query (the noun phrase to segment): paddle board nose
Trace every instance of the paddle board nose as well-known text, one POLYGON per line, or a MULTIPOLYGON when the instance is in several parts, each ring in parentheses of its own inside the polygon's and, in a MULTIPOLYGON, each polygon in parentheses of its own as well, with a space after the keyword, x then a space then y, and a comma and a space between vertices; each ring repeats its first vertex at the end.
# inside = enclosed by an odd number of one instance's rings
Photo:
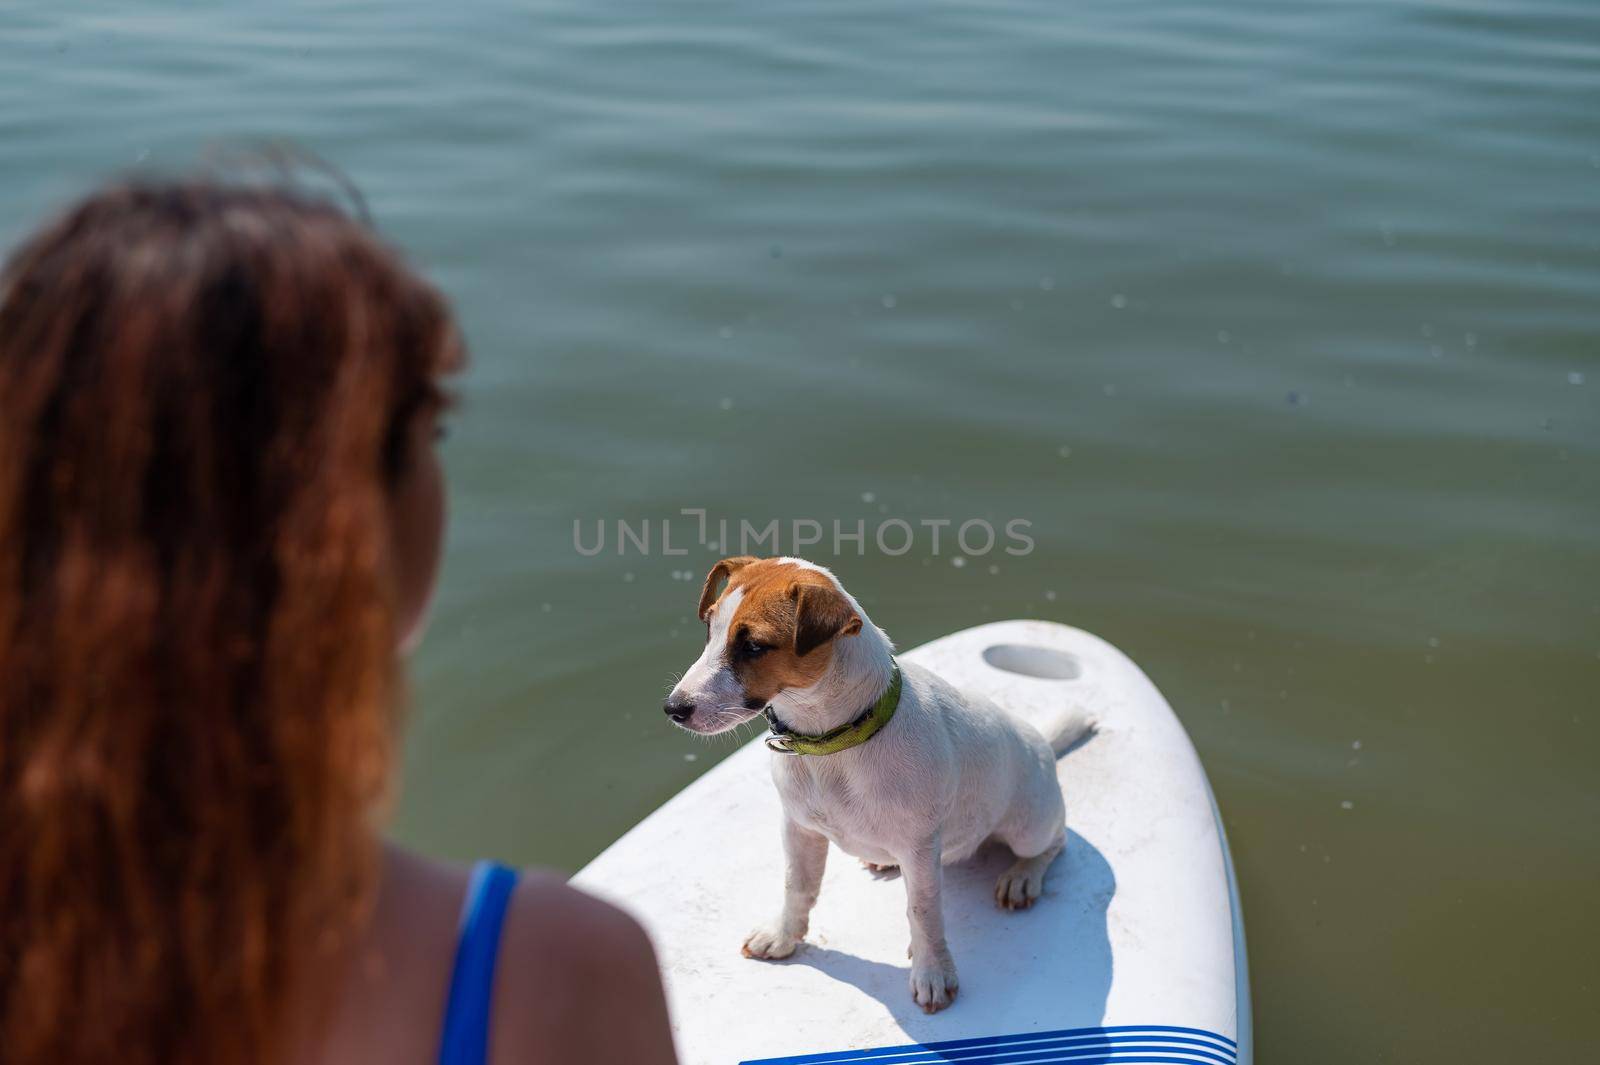
POLYGON ((995 906, 992 886, 1011 856, 993 848, 943 870, 946 933, 962 977, 960 999, 944 1012, 925 1016, 908 995, 904 883, 833 852, 805 942, 784 962, 753 961, 740 956, 740 944, 782 898, 781 809, 759 738, 734 752, 620 839, 573 878, 577 885, 629 908, 649 929, 661 958, 681 1060, 687 1065, 966 1062, 1091 1062, 1247 1065, 1252 1061, 1249 986, 1242 920, 1227 843, 1204 770, 1181 723, 1159 691, 1124 653, 1090 633, 1046 621, 1004 621, 952 634, 901 655, 1047 729, 1049 722, 1092 722, 1093 738, 1071 746, 1057 765, 1067 804, 1068 842, 1035 906, 1013 914, 995 906))

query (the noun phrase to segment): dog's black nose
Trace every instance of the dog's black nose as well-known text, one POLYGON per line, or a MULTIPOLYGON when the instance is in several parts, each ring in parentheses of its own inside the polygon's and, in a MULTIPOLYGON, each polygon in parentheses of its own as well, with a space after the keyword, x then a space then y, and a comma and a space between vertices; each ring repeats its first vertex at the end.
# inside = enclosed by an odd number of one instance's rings
POLYGON ((668 699, 663 706, 664 712, 675 722, 681 724, 688 720, 695 710, 695 706, 692 702, 673 700, 668 699))

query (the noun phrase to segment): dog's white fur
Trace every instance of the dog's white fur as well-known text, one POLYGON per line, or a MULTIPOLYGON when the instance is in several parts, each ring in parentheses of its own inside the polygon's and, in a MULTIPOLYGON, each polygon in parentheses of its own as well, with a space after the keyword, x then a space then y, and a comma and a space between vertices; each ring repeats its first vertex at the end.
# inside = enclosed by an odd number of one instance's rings
MULTIPOLYGON (((911 994, 930 1013, 948 1006, 958 990, 957 970, 945 939, 941 900, 941 865, 966 858, 988 839, 1006 843, 1017 857, 996 884, 996 901, 1007 909, 1027 907, 1042 893, 1046 870, 1065 844, 1065 809, 1056 774, 1056 757, 1089 730, 1088 721, 1066 714, 1044 734, 983 697, 962 693, 926 669, 902 662, 903 686, 896 713, 880 732, 861 745, 827 756, 772 755, 771 770, 784 808, 785 894, 781 914, 749 935, 742 949, 751 957, 776 960, 792 954, 807 931, 809 915, 817 899, 830 841, 872 867, 899 867, 905 882, 910 930, 911 994)), ((892 675, 892 644, 830 572, 805 560, 783 559, 824 573, 862 618, 860 633, 834 638, 829 669, 811 688, 781 691, 770 703, 781 721, 800 734, 819 734, 851 721, 886 690, 892 675)), ((724 731, 756 714, 744 706, 740 682, 723 659, 726 630, 743 589, 728 591, 713 618, 706 649, 675 688, 671 697, 695 703, 697 711, 684 726, 703 734, 724 731)))

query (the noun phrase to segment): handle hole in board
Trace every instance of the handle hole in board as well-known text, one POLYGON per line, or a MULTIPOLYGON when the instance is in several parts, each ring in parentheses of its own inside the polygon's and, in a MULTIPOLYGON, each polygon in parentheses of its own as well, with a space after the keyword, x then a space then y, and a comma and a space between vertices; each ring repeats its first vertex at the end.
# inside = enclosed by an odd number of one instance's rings
POLYGON ((999 670, 1040 679, 1065 681, 1079 678, 1082 674, 1081 662, 1070 653, 1036 645, 1009 643, 989 645, 981 654, 986 663, 999 670))

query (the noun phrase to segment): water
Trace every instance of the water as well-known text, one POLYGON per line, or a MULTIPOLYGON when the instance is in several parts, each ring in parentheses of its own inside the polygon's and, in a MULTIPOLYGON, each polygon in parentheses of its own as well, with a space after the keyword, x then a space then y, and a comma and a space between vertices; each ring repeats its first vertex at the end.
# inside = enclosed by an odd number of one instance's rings
POLYGON ((444 588, 417 668, 399 837, 430 852, 576 866, 731 749, 669 731, 657 703, 696 650, 695 599, 714 552, 650 556, 576 552, 572 522, 674 519, 674 545, 694 537, 685 506, 734 520, 868 521, 867 553, 814 546, 904 647, 982 620, 1032 614, 1102 632, 1141 661, 1181 713, 1210 771, 1235 847, 1250 939, 1262 1062, 1593 1060, 1600 844, 1600 8, 1587 0, 1348 0, 1344 2, 632 3, 588 3, 145 5, 109 13, 74 4, 10 4, 0 14, 0 235, 8 239, 101 175, 135 166, 182 167, 215 140, 289 137, 338 163, 363 187, 381 224, 455 297, 475 352, 447 453, 455 504, 444 588), (1031 555, 931 553, 926 531, 903 557, 877 551, 870 530, 893 519, 1030 520, 1031 555))

